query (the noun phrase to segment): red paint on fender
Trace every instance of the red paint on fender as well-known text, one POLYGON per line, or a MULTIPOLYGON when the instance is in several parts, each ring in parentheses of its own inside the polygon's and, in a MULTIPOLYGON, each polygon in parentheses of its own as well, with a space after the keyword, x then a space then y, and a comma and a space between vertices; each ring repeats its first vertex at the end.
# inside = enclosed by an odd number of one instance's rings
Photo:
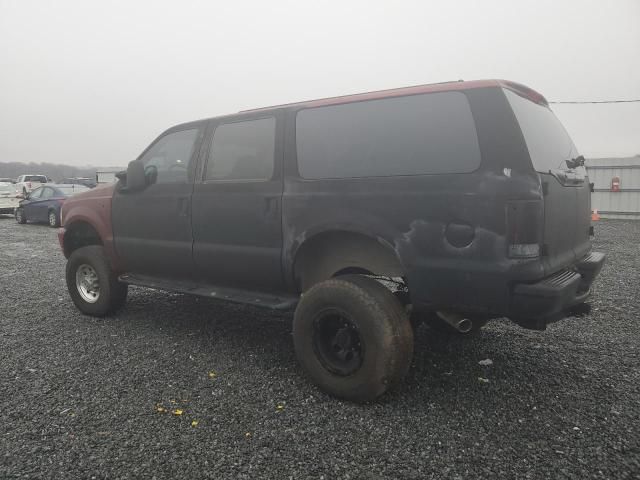
POLYGON ((73 225, 81 222, 89 224, 97 232, 103 243, 107 255, 116 269, 120 262, 115 251, 113 237, 111 214, 112 200, 115 189, 115 184, 102 185, 91 190, 74 195, 66 200, 61 211, 61 219, 63 226, 58 233, 59 240, 66 258, 71 253, 64 250, 64 236, 73 229, 73 225))

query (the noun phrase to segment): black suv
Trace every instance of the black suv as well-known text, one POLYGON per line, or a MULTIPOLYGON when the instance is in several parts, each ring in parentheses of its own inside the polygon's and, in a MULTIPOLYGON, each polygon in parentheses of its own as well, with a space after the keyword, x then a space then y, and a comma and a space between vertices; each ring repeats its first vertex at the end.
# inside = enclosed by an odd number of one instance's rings
POLYGON ((590 189, 581 156, 542 96, 521 84, 495 80, 428 85, 271 107, 176 126, 161 134, 119 177, 119 182, 74 196, 64 204, 60 242, 67 258, 67 285, 72 298, 82 312, 99 316, 109 314, 125 302, 128 283, 280 309, 295 308, 293 339, 297 356, 313 381, 332 394, 359 402, 373 399, 401 380, 412 362, 414 325, 422 321, 463 334, 478 329, 492 318, 507 317, 525 328, 542 330, 588 297, 591 285, 604 261, 604 255, 590 250, 590 189))

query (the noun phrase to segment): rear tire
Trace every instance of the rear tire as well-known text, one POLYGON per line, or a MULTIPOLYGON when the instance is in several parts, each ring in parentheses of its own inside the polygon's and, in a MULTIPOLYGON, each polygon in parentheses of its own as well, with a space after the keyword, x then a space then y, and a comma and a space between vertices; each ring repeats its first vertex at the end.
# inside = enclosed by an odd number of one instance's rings
POLYGON ((26 219, 24 215, 24 212, 22 208, 17 208, 15 211, 15 215, 16 221, 20 224, 24 224, 26 223, 26 219))
POLYGON ((100 317, 113 313, 125 303, 128 290, 128 285, 119 282, 116 275, 113 271, 102 246, 93 245, 80 248, 74 251, 69 258, 66 268, 66 281, 68 290, 74 303, 82 313, 93 316, 100 317))
POLYGON ((48 214, 48 218, 49 226, 52 228, 58 228, 60 225, 60 220, 58 215, 54 210, 50 210, 48 214))
POLYGON ((413 332, 407 315, 401 304, 391 291, 373 279, 359 275, 346 275, 319 283, 303 294, 294 314, 293 337, 296 354, 301 365, 315 384, 331 395, 357 402, 371 401, 402 381, 409 369, 413 354, 413 332))

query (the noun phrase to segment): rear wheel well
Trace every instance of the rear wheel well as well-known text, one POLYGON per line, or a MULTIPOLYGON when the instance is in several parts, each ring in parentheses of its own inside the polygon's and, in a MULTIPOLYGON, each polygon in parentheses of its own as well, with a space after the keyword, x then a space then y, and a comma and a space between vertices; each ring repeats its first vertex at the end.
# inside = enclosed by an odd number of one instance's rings
POLYGON ((82 247, 93 245, 103 245, 102 240, 93 226, 85 222, 76 222, 67 227, 64 236, 64 254, 68 257, 76 250, 82 247))
POLYGON ((334 231, 319 234, 306 241, 299 249, 294 259, 294 274, 297 287, 301 291, 305 291, 315 284, 333 277, 350 274, 359 274, 389 277, 404 277, 404 270, 395 252, 391 246, 381 241, 362 234, 344 231, 334 231))

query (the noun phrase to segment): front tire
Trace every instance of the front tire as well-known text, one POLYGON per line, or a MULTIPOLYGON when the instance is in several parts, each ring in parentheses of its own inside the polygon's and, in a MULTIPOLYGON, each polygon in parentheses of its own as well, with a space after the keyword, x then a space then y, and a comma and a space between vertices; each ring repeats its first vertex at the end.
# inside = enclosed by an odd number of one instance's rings
POLYGON ((15 212, 15 216, 16 220, 19 224, 25 224, 26 222, 27 221, 25 215, 24 217, 24 212, 22 208, 17 208, 15 212))
POLYGON ((49 226, 52 228, 56 228, 60 226, 60 221, 59 216, 54 210, 50 210, 48 214, 48 218, 49 226))
POLYGON ((93 245, 80 248, 74 251, 69 258, 66 268, 66 281, 68 290, 74 303, 82 313, 93 316, 100 317, 113 313, 125 303, 128 289, 127 285, 119 282, 116 275, 113 271, 102 246, 93 245))
POLYGON ((314 383, 331 395, 353 401, 364 402, 373 400, 401 381, 409 369, 413 354, 413 333, 408 317, 401 304, 391 291, 373 279, 358 275, 346 275, 319 283, 303 294, 294 314, 293 337, 295 350, 299 361, 314 383))

